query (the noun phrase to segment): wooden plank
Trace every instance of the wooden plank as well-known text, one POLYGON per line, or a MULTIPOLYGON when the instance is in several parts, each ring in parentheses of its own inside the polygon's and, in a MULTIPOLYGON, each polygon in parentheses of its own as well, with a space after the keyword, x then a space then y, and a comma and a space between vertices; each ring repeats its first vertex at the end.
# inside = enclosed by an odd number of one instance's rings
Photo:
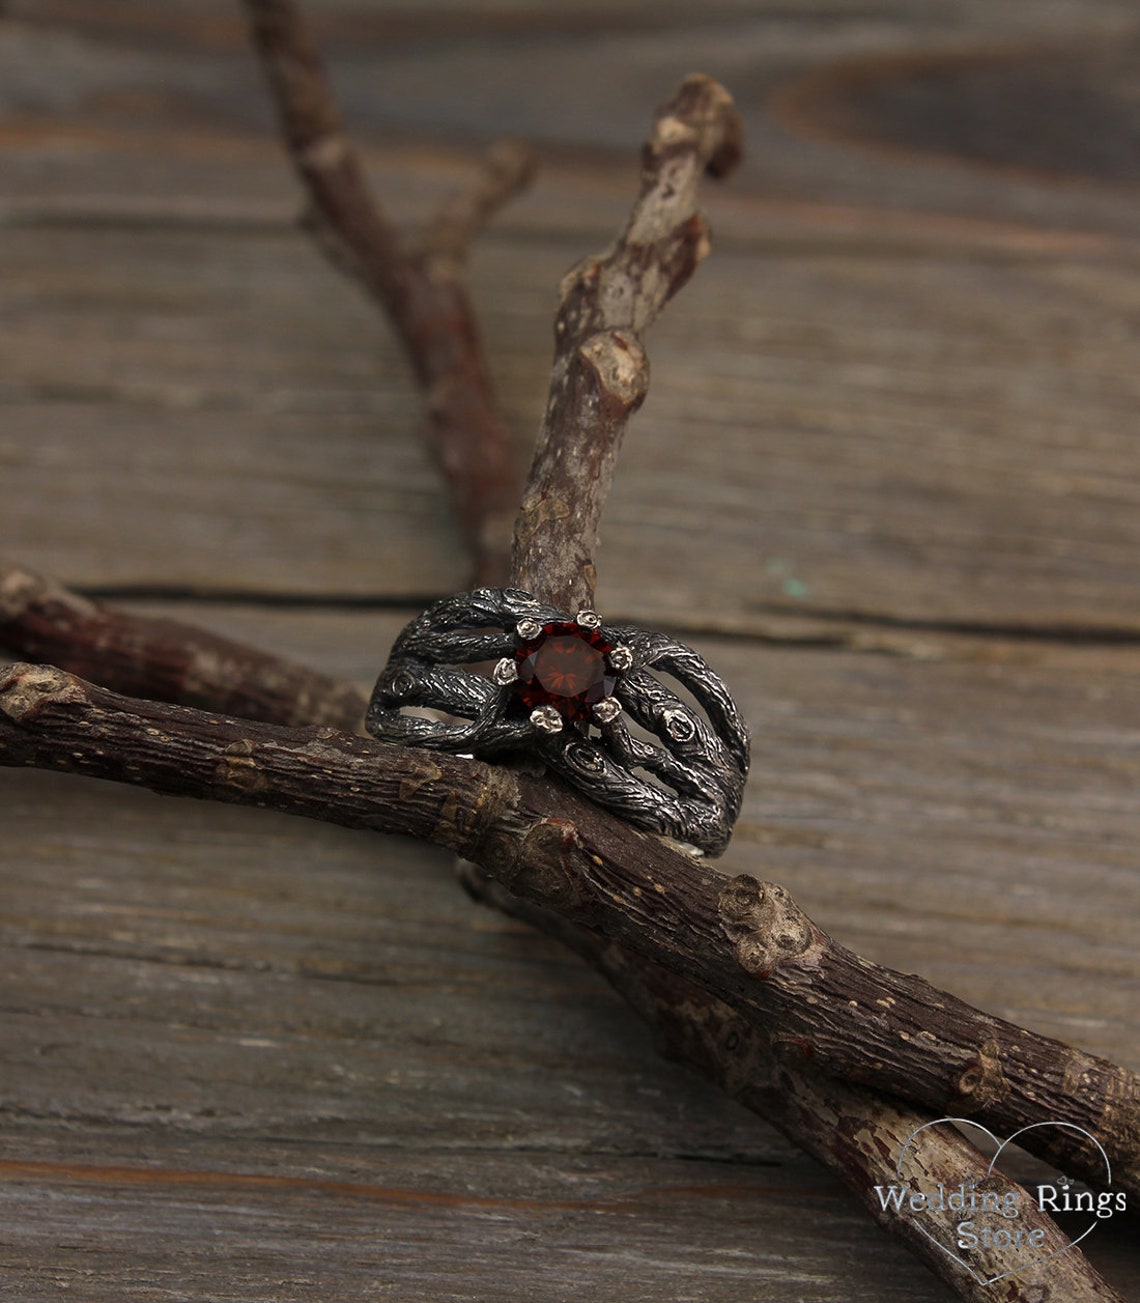
MULTIPOLYGON (((603 592, 610 607, 646 620, 759 632, 787 615, 1136 633, 1135 382, 1130 329, 1140 295, 1135 242, 1109 232, 1135 228, 1134 197, 1109 178, 1068 191, 1046 178, 952 171, 953 199, 937 167, 867 158, 868 108, 854 143, 837 138, 836 104, 922 79, 921 49, 942 97, 923 119, 929 129, 955 112, 940 34, 904 5, 875 28, 875 64, 841 77, 832 66, 864 19, 859 10, 832 29, 811 14, 740 21, 717 9, 699 41, 733 45, 767 88, 795 76, 799 92, 751 109, 758 172, 713 208, 726 242, 651 340, 656 377, 606 524, 603 592), (827 141, 787 140, 778 124, 830 115, 827 141), (1008 220, 1024 213, 1028 185, 1037 227, 1008 220)), ((0 27, 8 115, 0 130, 10 204, 0 254, 5 549, 79 584, 405 597, 461 587, 464 575, 442 496, 415 441, 417 401, 386 330, 283 224, 294 200, 235 26, 212 28, 222 9, 205 7, 191 58, 170 27, 129 35, 138 7, 119 6, 98 31, 9 20, 0 27), (136 110, 162 86, 140 129, 136 110)), ((368 25, 356 45, 328 28, 354 114, 368 130, 449 129, 460 104, 473 131, 496 128, 494 104, 462 89, 489 57, 539 137, 619 147, 634 99, 643 113, 649 88, 615 73, 648 42, 660 45, 654 77, 701 46, 675 13, 662 25, 642 14, 597 56, 618 61, 594 117, 573 99, 531 101, 572 54, 539 26, 490 47, 478 23, 448 40, 368 25), (397 114, 375 69, 393 64, 419 88, 397 114)), ((520 463, 543 400, 553 290, 562 271, 620 218, 632 172, 624 145, 621 166, 562 165, 480 250, 472 273, 508 411, 519 432, 520 463)), ((399 214, 421 213, 464 173, 454 153, 408 148, 375 159, 399 214)), ((1010 6, 996 24, 956 9, 953 32, 1011 46, 1018 69, 1032 7, 1010 6)), ((1075 8, 1057 20, 1100 40, 1124 21, 1120 8, 1075 8)), ((1105 111, 1126 132, 1119 54, 1105 111)), ((980 94, 961 57, 950 82, 980 94)))
MULTIPOLYGON (((1129 89, 1135 78, 1137 14, 1129 0, 1079 0, 1045 9, 1035 0, 986 5, 954 0, 933 10, 921 0, 815 0, 757 8, 747 0, 690 7, 677 3, 514 5, 423 3, 402 6, 323 0, 310 6, 352 120, 363 133, 473 139, 519 133, 558 149, 636 150, 652 107, 687 73, 699 68, 734 87, 745 113, 750 144, 743 184, 775 194, 923 210, 1135 231, 1137 195, 1126 179, 1136 129, 1129 89), (1092 168, 1092 158, 1121 160, 1092 168)), ((239 14, 222 0, 154 7, 141 0, 119 0, 92 10, 80 0, 9 0, 5 38, 13 53, 0 88, 24 121, 81 117, 88 128, 138 128, 216 126, 220 115, 238 133, 265 127, 269 118, 252 76, 239 14)))
MULTIPOLYGON (((88 1298, 157 1298, 172 1272, 185 1293, 339 1300, 364 1296, 567 1298, 573 1293, 739 1299, 939 1299, 947 1295, 867 1225, 836 1188, 772 1132, 682 1071, 662 1063, 603 983, 540 938, 465 901, 444 858, 429 849, 258 812, 169 799, 60 776, 7 772, 0 945, 5 1278, 30 1299, 66 1283, 88 1298)), ((704 639, 699 646, 734 686, 755 728, 757 760, 741 825, 724 867, 783 880, 821 924, 869 957, 919 972, 987 1008, 1137 1066, 1136 805, 1140 711, 1135 651, 948 639, 909 655, 757 647, 747 641, 704 639)), ((179 614, 368 682, 403 616, 196 606, 179 614)), ((1121 1238, 1105 1234, 1089 1250, 1124 1285, 1137 1282, 1135 1257, 1121 1238)))
MULTIPOLYGON (((919 1280, 894 1245, 880 1250, 854 1215, 832 1218, 833 1246, 804 1254, 799 1230, 840 1203, 833 1189, 790 1188, 782 1175, 727 1181, 723 1164, 697 1160, 610 1162, 602 1172, 546 1154, 463 1158, 469 1189, 454 1193, 454 1161, 427 1154, 376 1153, 355 1141, 350 1180, 337 1178, 337 1146, 281 1144, 274 1171, 159 1168, 140 1181, 137 1164, 117 1169, 102 1156, 116 1146, 102 1144, 95 1163, 8 1167, 3 1204, 17 1204, 6 1257, 18 1259, 21 1297, 37 1300, 69 1287, 91 1301, 210 1297, 326 1303, 365 1299, 571 1300, 585 1291, 638 1303, 666 1297, 724 1301, 786 1299, 789 1287, 807 1303, 911 1299, 941 1303, 949 1297, 933 1278, 919 1280), (448 1183, 444 1194, 397 1185, 426 1179, 448 1183), (504 1195, 484 1193, 498 1184, 522 1191, 504 1195)), ((203 1145, 181 1142, 175 1160, 209 1163, 203 1145)), ((241 1147, 225 1146, 227 1163, 241 1163, 241 1147)))
MULTIPOLYGON (((825 238, 809 251, 727 250, 714 258, 654 336, 655 385, 635 428, 605 529, 602 564, 607 604, 645 619, 749 628, 750 616, 776 611, 1045 628, 1140 629, 1132 560, 1140 545, 1136 504, 1135 374, 1127 324, 1140 299, 1140 279, 1112 252, 1016 254, 834 250, 825 238)), ((5 393, 3 508, 7 550, 79 583, 396 596, 461 588, 464 574, 443 497, 416 439, 417 401, 388 335, 299 238, 288 234, 55 228, 9 230, 2 259, 9 295, 0 314, 5 393)), ((488 310, 488 338, 517 428, 533 428, 543 397, 549 288, 572 254, 567 240, 487 241, 475 261, 475 291, 488 310)))
POLYGON ((6 840, 3 1015, 3 1233, 6 1283, 27 1299, 66 1286, 89 1298, 157 1298, 173 1288, 184 1295, 342 1300, 366 1297, 569 1298, 573 1286, 639 1299, 679 1290, 700 1297, 781 1299, 791 1278, 810 1300, 836 1297, 856 1262, 853 1298, 943 1298, 937 1286, 915 1292, 908 1261, 894 1245, 878 1245, 839 1192, 764 1128, 679 1070, 662 1065, 601 983, 543 941, 464 902, 441 856, 413 847, 115 790, 78 790, 48 774, 5 776, 6 840), (812 1230, 822 1211, 844 1252, 812 1230), (878 1273, 892 1263, 895 1283, 883 1293, 878 1273))
POLYGON ((410 383, 378 321, 295 236, 282 235, 289 259, 305 265, 300 280, 278 282, 280 242, 271 238, 235 239, 219 265, 219 246, 186 233, 152 240, 122 231, 58 233, 59 239, 21 230, 8 243, 9 258, 23 243, 39 266, 21 269, 6 258, 7 283, 16 299, 29 292, 37 302, 30 323, 17 306, 5 332, 6 381, 4 525, 7 551, 29 547, 41 565, 94 582, 262 588, 284 591, 384 591, 387 573, 395 592, 455 587, 463 571, 440 488, 416 434, 419 407, 410 383), (285 331, 272 343, 260 328, 267 288, 285 331), (280 471, 267 484, 262 460, 269 450, 280 471))
MULTIPOLYGON (((713 207, 727 241, 654 336, 655 382, 606 523, 605 594, 610 605, 646 620, 757 631, 782 615, 1136 632, 1135 385, 1130 324, 1140 297, 1135 243, 1109 234, 1133 200, 1112 184, 1079 188, 1092 231, 1065 233, 1075 201, 1038 177, 1032 206, 1041 225, 1010 224, 1009 177, 978 172, 952 203, 925 170, 866 160, 867 114, 857 141, 795 142, 814 183, 792 182, 774 122, 837 113, 836 96, 872 96, 923 71, 916 55, 883 63, 883 50, 942 48, 917 15, 899 10, 874 38, 879 63, 845 79, 829 71, 852 26, 824 30, 807 12, 773 45, 771 19, 733 25, 719 9, 700 39, 739 42, 767 85, 817 69, 752 129, 766 186, 855 202, 856 207, 756 195, 756 175, 713 207)), ((417 401, 385 328, 284 226, 294 193, 265 118, 236 29, 205 26, 189 62, 170 31, 132 40, 128 5, 99 33, 19 20, 0 26, 0 51, 12 66, 3 136, 9 201, 0 314, 7 475, 0 491, 6 548, 77 583, 400 597, 461 587, 463 571, 442 497, 415 442, 417 401), (115 94, 146 95, 163 86, 142 132, 115 94), (230 125, 220 130, 206 103, 225 106, 230 125)), ((552 293, 561 271, 620 219, 632 169, 562 165, 478 253, 473 278, 523 460, 543 397, 552 293)), ((420 89, 399 122, 426 126, 428 106, 462 104, 474 129, 491 131, 494 105, 460 93, 472 68, 490 56, 516 97, 558 70, 521 56, 571 57, 539 28, 520 33, 521 46, 488 47, 476 28, 435 46, 419 31, 411 65, 420 89)), ((375 159, 399 214, 421 213, 464 174, 455 154, 418 148, 375 159)), ((592 118, 574 101, 530 103, 527 121, 548 141, 618 146, 628 115, 608 100, 592 118)), ((409 38, 383 26, 350 48, 329 29, 350 88, 396 58, 406 78, 409 38)), ((674 17, 624 30, 604 58, 630 59, 644 40, 683 50, 694 34, 674 17)), ((1031 11, 1012 6, 995 28, 959 12, 956 31, 1017 42, 1031 11)), ((390 103, 356 104, 353 118, 388 131, 397 121, 390 103)), ((605 91, 649 102, 646 88, 613 75, 605 91)), ((1084 19, 1099 40, 1121 13, 1099 10, 1084 19)), ((971 63, 952 64, 967 89, 971 63)), ((957 101, 943 88, 943 120, 957 101)), ((928 69, 942 87, 946 63, 928 69)))

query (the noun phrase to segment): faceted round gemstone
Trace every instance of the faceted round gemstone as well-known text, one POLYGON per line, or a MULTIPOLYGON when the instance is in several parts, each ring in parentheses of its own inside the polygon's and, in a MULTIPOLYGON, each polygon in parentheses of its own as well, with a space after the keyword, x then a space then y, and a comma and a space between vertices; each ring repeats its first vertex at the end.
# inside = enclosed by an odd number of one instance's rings
POLYGON ((516 651, 518 678, 516 685, 517 696, 528 712, 542 706, 553 706, 566 721, 584 721, 590 719, 592 706, 613 694, 616 676, 608 660, 612 647, 598 631, 582 628, 573 622, 553 622, 544 625, 537 636, 520 643, 516 651))

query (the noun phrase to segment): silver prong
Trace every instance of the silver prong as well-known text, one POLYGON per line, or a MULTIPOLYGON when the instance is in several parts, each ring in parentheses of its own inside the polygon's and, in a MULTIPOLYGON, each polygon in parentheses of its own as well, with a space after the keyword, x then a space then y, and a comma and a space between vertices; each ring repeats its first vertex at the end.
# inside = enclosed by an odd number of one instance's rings
POLYGON ((516 635, 523 641, 530 641, 539 636, 542 631, 542 625, 536 620, 529 618, 524 618, 516 623, 516 635))
POLYGON ((542 733, 553 734, 560 732, 563 727, 563 721, 561 715, 555 707, 548 705, 535 708, 530 715, 530 721, 535 728, 542 733))
POLYGON ((589 630, 595 630, 599 628, 601 624, 600 616, 594 611, 589 609, 579 610, 575 618, 575 623, 581 628, 589 630))
POLYGON ((624 644, 617 644, 609 654, 609 661, 611 668, 617 671, 626 671, 633 665, 633 653, 631 648, 624 644))
POLYGON ((620 703, 616 698, 611 696, 595 704, 592 709, 592 718, 595 723, 602 724, 611 724, 621 713, 622 708, 620 703))
POLYGON ((504 657, 498 661, 492 672, 492 677, 495 683, 501 686, 506 686, 514 682, 518 677, 518 668, 516 660, 511 657, 504 657))

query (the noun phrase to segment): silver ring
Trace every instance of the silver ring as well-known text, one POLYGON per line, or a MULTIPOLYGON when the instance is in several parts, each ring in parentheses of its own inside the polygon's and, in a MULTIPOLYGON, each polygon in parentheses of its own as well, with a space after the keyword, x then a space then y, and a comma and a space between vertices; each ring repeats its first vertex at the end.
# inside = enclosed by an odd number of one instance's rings
POLYGON ((486 758, 522 751, 534 753, 552 770, 597 803, 641 829, 666 836, 713 856, 724 850, 739 812, 749 763, 748 729, 724 684, 693 649, 662 634, 628 626, 604 625, 594 611, 563 612, 541 603, 524 590, 484 588, 437 601, 402 630, 373 692, 367 718, 368 731, 383 740, 486 758), (659 674, 669 674, 686 694, 687 700, 660 681, 659 674), (405 708, 427 708, 451 719, 404 713, 405 708))

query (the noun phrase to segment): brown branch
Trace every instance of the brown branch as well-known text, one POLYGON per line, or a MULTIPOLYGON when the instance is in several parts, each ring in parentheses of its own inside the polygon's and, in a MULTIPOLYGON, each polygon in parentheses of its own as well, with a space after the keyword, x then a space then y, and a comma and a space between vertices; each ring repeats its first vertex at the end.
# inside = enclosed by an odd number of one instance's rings
POLYGON ((683 287, 709 248, 707 223, 697 207, 697 186, 702 175, 726 176, 740 159, 741 120, 726 90, 707 76, 686 77, 675 97, 659 110, 653 133, 644 150, 641 191, 624 231, 606 255, 586 259, 564 277, 555 328, 555 357, 547 407, 514 536, 511 582, 570 612, 593 605, 598 523, 612 481, 624 429, 648 392, 649 366, 640 339, 673 294, 683 287))
MULTIPOLYGON (((446 847, 479 864, 511 894, 611 940, 731 1005, 791 1071, 832 1076, 891 1094, 941 1114, 972 1116, 1002 1135, 1043 1119, 1063 1119, 1092 1131, 1110 1156, 1115 1184, 1140 1193, 1140 1078, 1111 1063, 991 1017, 921 981, 862 960, 815 928, 780 888, 743 875, 730 879, 628 826, 551 781, 466 759, 367 741, 327 729, 294 731, 148 701, 132 701, 51 668, 17 665, 0 677, 0 763, 70 770, 145 785, 156 790, 269 807, 330 822, 416 836, 446 847)), ((1092 1183, 1102 1179, 1097 1155, 1059 1130, 1032 1132, 1024 1146, 1092 1183)), ((725 1072, 747 1070, 730 1056, 725 1072)))
POLYGON ((426 251, 411 252, 372 194, 360 162, 345 133, 340 114, 310 34, 293 0, 245 0, 254 39, 272 90, 290 155, 310 201, 309 219, 325 252, 380 303, 400 338, 425 399, 424 435, 449 490, 453 510, 473 559, 474 583, 500 582, 506 570, 511 525, 518 500, 518 482, 511 465, 509 433, 499 412, 483 352, 475 314, 459 272, 464 246, 496 207, 530 181, 534 159, 515 146, 490 155, 470 194, 456 199, 430 227, 426 251))
POLYGON ((0 647, 23 658, 63 665, 70 672, 128 696, 150 698, 288 726, 322 723, 351 732, 361 726, 367 702, 353 685, 318 673, 304 666, 180 622, 123 613, 86 599, 61 585, 22 568, 0 568, 0 647))
MULTIPOLYGON (((33 737, 0 721, 0 763, 65 767, 171 791, 273 806, 293 813, 466 846, 469 835, 450 828, 448 820, 408 805, 425 780, 445 780, 453 796, 449 814, 485 807, 495 772, 440 756, 447 773, 425 754, 329 733, 290 733, 123 700, 41 669, 4 688, 4 711, 34 721, 46 695, 80 685, 100 723, 97 733, 89 716, 33 737), (188 729, 207 742, 205 763, 187 764, 188 729), (76 751, 79 740, 91 745, 94 756, 76 751), (140 766, 140 747, 153 754, 140 766)), ((777 1028, 772 1036, 711 993, 630 950, 570 923, 548 909, 521 901, 467 862, 463 878, 474 895, 540 927, 596 965, 654 1029, 662 1052, 684 1059, 773 1124, 844 1180, 883 1228, 901 1238, 965 1299, 991 1300, 975 1278, 935 1247, 947 1228, 937 1216, 885 1214, 873 1188, 897 1180, 891 1161, 912 1133, 932 1116, 828 1078, 776 1050, 788 1040, 777 1028)), ((250 709, 284 724, 336 722, 316 680, 303 668, 182 625, 108 610, 19 570, 0 578, 3 641, 54 646, 70 655, 72 669, 88 662, 101 667, 111 687, 140 683, 148 696, 223 709, 244 689, 250 709)), ((976 1150, 951 1133, 925 1131, 913 1156, 920 1190, 972 1179, 999 1190, 976 1150)), ((1050 1267, 1050 1280, 1067 1300, 1116 1298, 1078 1250, 1050 1267)), ((1045 1227, 1046 1243, 1055 1243, 1057 1230, 1021 1196, 1019 1227, 1045 1227)), ((1005 1257, 997 1248, 972 1264, 983 1277, 1000 1274, 1005 1257)), ((335 685, 354 717, 361 703, 350 685, 335 685)), ((1010 1301, 1036 1298, 1013 1279, 1005 1284, 1010 1301)), ((536 789, 527 818, 536 820, 545 806, 536 789)), ((589 824, 594 812, 578 802, 577 827, 589 824)))
MULTIPOLYGON (((600 971, 652 1029, 659 1052, 695 1068, 748 1108, 779 1128, 789 1139, 840 1178, 879 1225, 898 1237, 962 1298, 973 1303, 994 1303, 994 1291, 983 1281, 1022 1269, 1027 1257, 1014 1246, 995 1246, 973 1256, 972 1272, 956 1259, 953 1230, 945 1215, 925 1206, 900 1215, 884 1204, 875 1188, 906 1184, 909 1190, 928 1192, 965 1183, 1003 1200, 1011 1199, 1018 1210, 1017 1227, 1027 1235, 1041 1230, 1040 1258, 1063 1253, 1070 1239, 1024 1190, 988 1164, 979 1151, 950 1126, 919 1131, 935 1117, 813 1072, 796 1071, 773 1052, 773 1042, 732 1008, 698 986, 551 912, 517 899, 473 865, 466 865, 460 879, 474 899, 531 924, 569 947, 600 971), (898 1160, 905 1150, 908 1158, 900 1178, 898 1160)), ((1048 1267, 1051 1287, 1067 1302, 1120 1299, 1082 1253, 1066 1252, 1048 1267)), ((1012 1275, 1002 1282, 1004 1303, 1040 1303, 1040 1286, 1012 1275)))
POLYGON ((537 155, 530 147, 516 141, 505 141, 492 146, 484 155, 474 184, 454 196, 429 224, 422 241, 422 250, 427 259, 433 279, 458 278, 464 267, 474 239, 500 207, 531 185, 537 169, 537 155))
MULTIPOLYGON (((720 895, 719 929, 685 937, 684 927, 700 920, 689 899, 667 911, 680 943, 659 966, 665 951, 630 931, 666 909, 667 882, 622 870, 600 887, 602 902, 617 909, 599 917, 587 886, 579 879, 553 893, 558 906, 586 905, 580 923, 610 939, 568 921, 574 912, 554 913, 524 887, 525 903, 493 883, 492 898, 569 943, 604 972, 665 1040, 848 1180, 874 1215, 873 1187, 887 1166, 884 1154, 898 1152, 925 1118, 823 1076, 866 1071, 848 1059, 849 1048, 861 1046, 861 1028, 851 1026, 852 992, 865 992, 865 966, 814 928, 779 888, 738 878, 736 892, 720 895), (774 1010, 754 1004, 751 1024, 716 995, 736 1000, 742 993, 732 980, 718 988, 703 967, 727 931, 735 942, 738 965, 764 981, 793 959, 779 944, 804 939, 805 970, 829 954, 855 962, 838 965, 825 1012, 810 983, 791 982, 782 997, 778 1029, 768 1025, 774 1010), (708 1028, 741 1025, 745 1033, 709 1039, 708 1028), (836 1118, 843 1117, 851 1143, 831 1139, 836 1118)), ((697 186, 703 171, 724 176, 740 154, 740 119, 726 91, 707 77, 689 77, 659 115, 644 154, 641 192, 624 232, 607 254, 586 260, 564 279, 555 329, 555 361, 545 417, 515 533, 511 582, 570 612, 593 605, 598 525, 626 426, 646 395, 649 368, 640 337, 709 250, 707 227, 697 208, 697 186)), ((885 1087, 906 1094, 913 1074, 919 1092, 928 1084, 934 1099, 946 1097, 948 1082, 930 1082, 924 1019, 908 1035, 878 1011, 916 993, 908 980, 888 975, 901 992, 862 1004, 880 1034, 867 1037, 880 1075, 899 1037, 919 1051, 885 1087)), ((940 1068, 957 1059, 957 1112, 988 1106, 999 1089, 1001 1050, 990 1035, 941 1049, 940 1068)), ((963 1298, 987 1298, 984 1287, 908 1219, 895 1217, 886 1228, 901 1235, 963 1298)), ((929 1172, 945 1170, 986 1178, 981 1159, 964 1141, 923 1132, 921 1154, 929 1172)), ((1116 1297, 1078 1252, 1067 1265, 1072 1298, 1116 1297)), ((598 867, 643 865, 636 852, 614 849, 613 859, 591 855, 598 867)), ((983 1253, 984 1275, 1003 1274, 1000 1251, 983 1253)), ((1061 1232, 1046 1218, 1051 1243, 1063 1243, 1061 1232)), ((715 881, 706 881, 706 906, 718 890, 715 881)), ((1008 1298, 1024 1297, 1019 1284, 1009 1286, 1008 1298)), ((723 958, 722 974, 732 974, 732 962, 723 958)))
MULTIPOLYGON (((699 908, 683 895, 692 864, 627 830, 549 785, 443 757, 427 757, 329 733, 293 738, 134 702, 135 718, 95 692, 81 732, 28 742, 23 725, 47 717, 80 686, 49 673, 18 677, 5 695, 23 727, 0 733, 5 763, 59 764, 170 790, 252 802, 343 823, 412 833, 490 862, 532 903, 515 907, 558 920, 548 931, 578 933, 577 949, 591 958, 652 1022, 663 1039, 844 1176, 881 1222, 871 1191, 894 1173, 885 1156, 897 1153, 924 1116, 825 1077, 826 1070, 905 1090, 912 1080, 945 1101, 948 1063, 956 1100, 934 1107, 975 1112, 994 1125, 1012 1033, 1039 1055, 1068 1063, 1073 1074, 1100 1072, 1092 1087, 1136 1093, 1112 1066, 1024 1034, 925 988, 945 1015, 942 1041, 896 1063, 889 1052, 923 1037, 929 1012, 907 978, 865 965, 815 930, 779 889, 738 878, 728 892, 715 874, 699 882, 699 908), (863 992, 866 1009, 906 997, 868 1040, 877 1065, 856 1053, 865 1030, 849 1013, 851 990, 863 992), (672 950, 654 934, 639 953, 635 946, 649 890, 653 916, 663 911, 676 938, 672 950), (624 942, 605 942, 580 928, 596 926, 624 942), (610 861, 595 852, 608 837, 614 837, 610 861), (748 983, 778 994, 763 1000, 748 983), (548 912, 553 902, 576 924, 548 912), (915 1071, 933 1057, 936 1070, 915 1071)), ((591 601, 597 523, 625 425, 644 395, 647 373, 639 337, 707 250, 707 234, 695 208, 695 186, 702 167, 722 168, 735 148, 735 117, 725 93, 705 79, 690 79, 662 114, 647 154, 642 194, 628 229, 610 254, 587 263, 567 280, 559 320, 555 383, 517 540, 515 581, 571 610, 591 601)), ((457 276, 464 246, 502 186, 492 174, 485 189, 450 209, 430 230, 425 251, 435 277, 457 276)), ((979 1175, 977 1152, 956 1138, 926 1133, 915 1157, 927 1177, 979 1175)), ((983 1297, 976 1282, 916 1229, 916 1220, 894 1218, 887 1228, 903 1236, 964 1298, 983 1297)), ((1115 1298, 1079 1253, 1065 1254, 1067 1298, 1115 1298)), ((1086 1155, 1052 1153, 1071 1170, 1098 1175, 1086 1155)), ((1025 1098, 1024 1115, 1040 1121, 1041 1098, 1025 1098)), ((985 1257, 987 1274, 998 1274, 1000 1254, 985 1257)), ((1006 1297, 1023 1297, 1012 1282, 1006 1297)))

